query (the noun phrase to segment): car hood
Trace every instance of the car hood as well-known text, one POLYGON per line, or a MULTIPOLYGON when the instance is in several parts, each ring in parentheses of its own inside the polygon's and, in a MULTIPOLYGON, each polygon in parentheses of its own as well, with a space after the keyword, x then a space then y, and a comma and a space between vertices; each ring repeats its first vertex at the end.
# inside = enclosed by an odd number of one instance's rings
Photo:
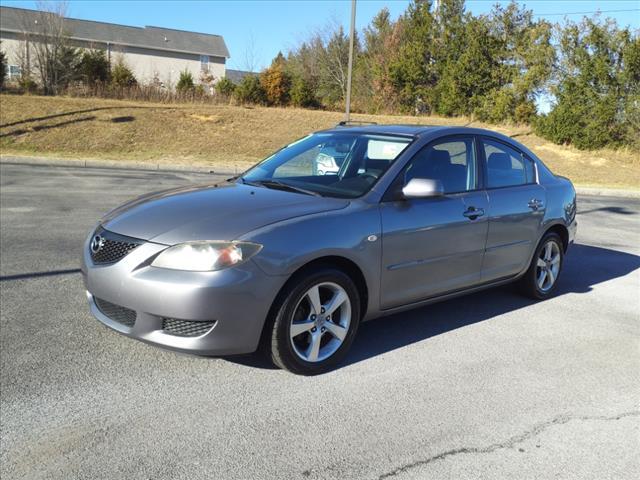
POLYGON ((192 186, 148 194, 131 201, 108 213, 101 222, 104 228, 119 234, 169 245, 194 240, 233 240, 255 229, 290 218, 344 208, 350 203, 343 199, 310 196, 303 194, 233 183, 218 185, 192 186))

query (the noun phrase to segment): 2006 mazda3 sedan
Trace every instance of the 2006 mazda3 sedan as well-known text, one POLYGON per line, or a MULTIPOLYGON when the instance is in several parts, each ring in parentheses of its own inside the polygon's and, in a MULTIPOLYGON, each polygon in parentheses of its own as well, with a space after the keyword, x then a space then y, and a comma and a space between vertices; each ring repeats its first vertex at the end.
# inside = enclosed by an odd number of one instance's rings
POLYGON ((554 292, 566 252, 576 233, 576 195, 570 180, 554 175, 531 151, 510 138, 491 131, 457 127, 340 125, 290 143, 242 175, 222 183, 187 187, 144 195, 106 214, 84 244, 82 270, 91 311, 100 322, 127 336, 175 350, 208 355, 246 354, 264 346, 278 366, 299 374, 318 374, 334 367, 346 354, 362 321, 516 280, 524 293, 536 299, 545 299, 554 292), (319 171, 317 160, 333 151, 340 152, 339 171, 319 171))

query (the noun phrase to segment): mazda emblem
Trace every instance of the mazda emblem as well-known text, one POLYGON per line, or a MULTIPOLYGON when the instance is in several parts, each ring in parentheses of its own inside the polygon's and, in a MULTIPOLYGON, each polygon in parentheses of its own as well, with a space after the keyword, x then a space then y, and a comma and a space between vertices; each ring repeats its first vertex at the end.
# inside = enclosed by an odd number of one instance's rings
POLYGON ((94 236, 90 244, 90 248, 91 250, 94 254, 99 252, 103 246, 105 241, 105 239, 99 235, 95 235, 97 236, 94 236))

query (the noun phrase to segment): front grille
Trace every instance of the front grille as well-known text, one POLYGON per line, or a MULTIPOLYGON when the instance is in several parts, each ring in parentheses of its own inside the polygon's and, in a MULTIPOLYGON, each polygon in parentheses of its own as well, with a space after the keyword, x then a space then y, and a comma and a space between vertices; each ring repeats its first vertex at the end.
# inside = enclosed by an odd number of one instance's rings
POLYGON ((137 247, 144 242, 138 239, 117 234, 99 227, 94 234, 90 243, 89 247, 92 261, 96 264, 109 264, 114 263, 120 260, 137 247))
POLYGON ((163 324, 162 326, 164 333, 175 336, 186 337, 195 337, 203 335, 213 328, 217 322, 213 321, 192 321, 180 320, 169 318, 163 318, 163 324))
POLYGON ((94 297, 94 300, 99 310, 106 316, 112 320, 130 328, 134 326, 136 319, 136 311, 120 306, 104 300, 94 297))

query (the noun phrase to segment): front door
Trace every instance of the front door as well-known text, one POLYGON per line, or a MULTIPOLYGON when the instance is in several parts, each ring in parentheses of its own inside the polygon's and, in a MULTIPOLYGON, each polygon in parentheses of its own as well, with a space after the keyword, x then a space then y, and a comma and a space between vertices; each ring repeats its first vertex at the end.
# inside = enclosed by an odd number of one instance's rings
POLYGON ((474 138, 470 136, 457 136, 438 140, 422 149, 409 163, 396 182, 405 185, 411 178, 427 178, 441 180, 445 190, 445 196, 422 199, 390 200, 381 202, 382 242, 381 309, 387 309, 419 301, 448 292, 464 288, 479 282, 488 228, 488 204, 486 192, 478 189, 478 167, 474 138))
POLYGON ((537 242, 545 211, 546 199, 545 189, 537 183, 534 163, 519 151, 497 140, 483 137, 481 143, 486 165, 486 183, 489 202, 489 229, 482 273, 483 282, 501 279, 516 275, 526 268, 537 242))

